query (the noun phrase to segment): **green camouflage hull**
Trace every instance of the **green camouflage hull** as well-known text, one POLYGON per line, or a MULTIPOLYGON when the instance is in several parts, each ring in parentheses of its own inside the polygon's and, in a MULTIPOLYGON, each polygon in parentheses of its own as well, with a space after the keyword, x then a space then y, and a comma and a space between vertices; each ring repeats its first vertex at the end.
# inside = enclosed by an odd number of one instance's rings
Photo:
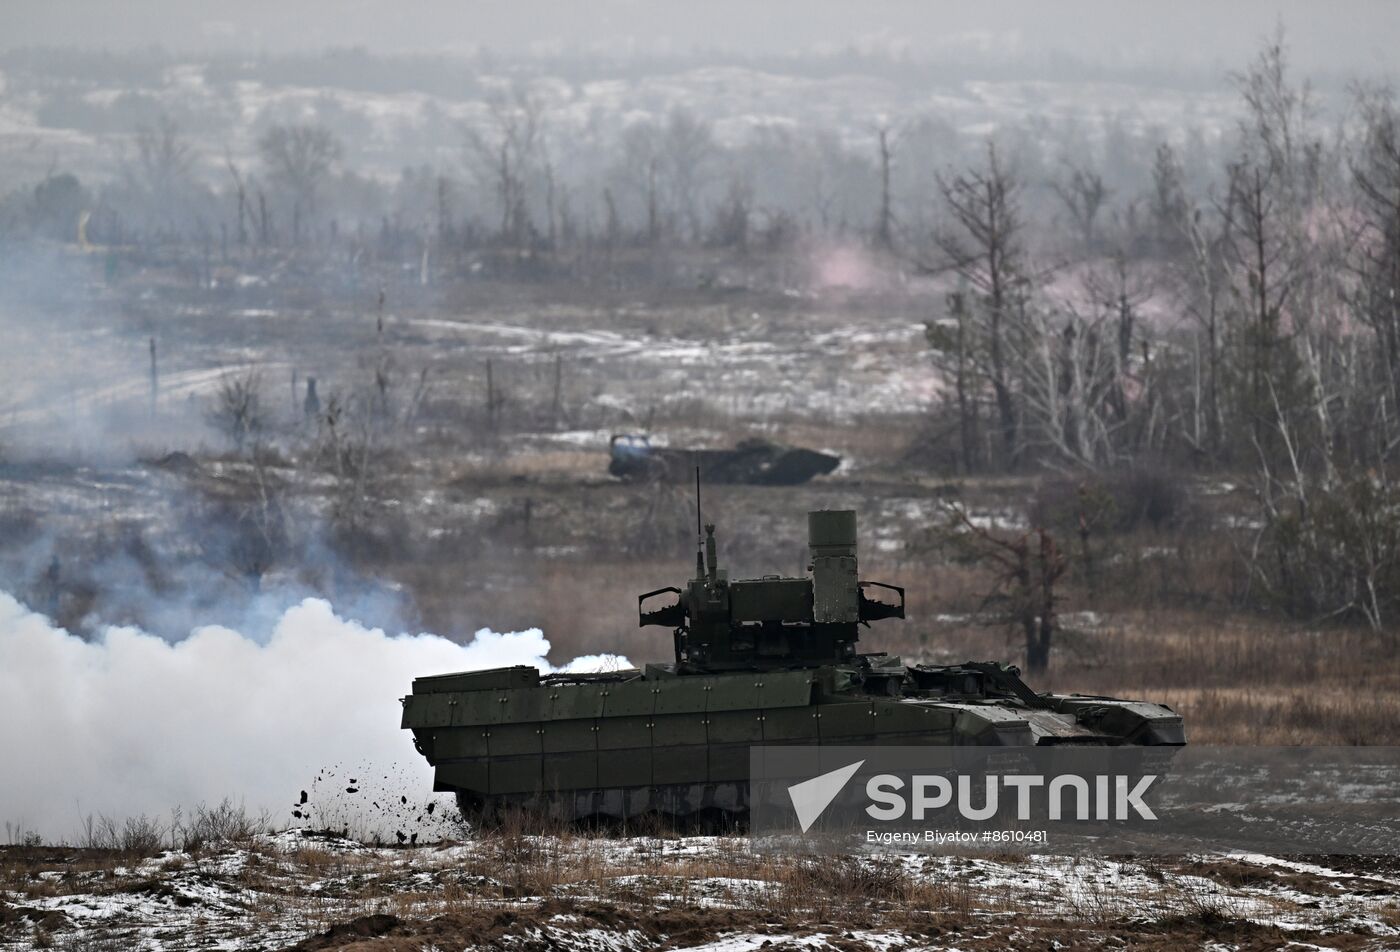
POLYGON ((669 665, 586 678, 541 677, 532 667, 508 668, 416 679, 413 694, 404 699, 403 724, 435 771, 434 790, 455 793, 467 816, 487 820, 514 806, 548 813, 568 821, 604 818, 623 820, 646 815, 743 818, 748 809, 749 752, 756 745, 1024 746, 1057 744, 1178 745, 1185 742, 1181 718, 1165 706, 1110 698, 1031 694, 1011 670, 988 664, 935 668, 895 668, 887 658, 879 663, 791 670, 680 676, 669 665), (889 697, 889 684, 897 671, 902 694, 889 697))

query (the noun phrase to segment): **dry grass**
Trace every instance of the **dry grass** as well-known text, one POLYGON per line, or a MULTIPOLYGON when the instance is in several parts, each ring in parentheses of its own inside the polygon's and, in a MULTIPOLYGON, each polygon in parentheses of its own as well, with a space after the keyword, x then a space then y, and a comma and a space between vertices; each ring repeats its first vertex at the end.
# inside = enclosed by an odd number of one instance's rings
MULTIPOLYGON (((1211 612, 1161 609, 1149 612, 1101 613, 1088 626, 1076 615, 1065 619, 1083 626, 1063 633, 1046 676, 1032 680, 1036 689, 1144 698, 1168 704, 1185 716, 1189 739, 1196 743, 1270 745, 1327 745, 1386 744, 1400 732, 1400 645, 1392 635, 1342 629, 1328 630, 1245 616, 1224 619, 1211 612)), ((912 657, 1018 660, 1019 647, 1009 632, 953 621, 935 625, 933 636, 900 648, 912 657)))
POLYGON ((378 937, 374 948, 477 947, 558 929, 546 946, 566 949, 570 932, 626 937, 626 947, 682 947, 736 932, 782 937, 825 935, 841 949, 877 947, 887 940, 861 938, 863 931, 970 948, 1097 946, 1116 933, 1129 948, 1171 949, 1218 941, 1266 949, 1287 934, 1329 947, 1384 948, 1396 908, 1384 878, 1272 869, 1235 860, 1161 859, 1136 864, 1109 860, 870 858, 769 855, 749 852, 743 839, 597 838, 568 832, 547 835, 509 828, 472 843, 403 849, 372 849, 337 839, 295 842, 260 840, 248 848, 218 852, 204 865, 173 866, 169 859, 136 865, 80 850, 40 853, 15 847, 0 851, 0 948, 35 946, 34 916, 61 949, 108 941, 133 948, 145 928, 166 937, 169 947, 279 947, 321 933, 304 948, 327 948, 378 937), (148 897, 158 902, 85 925, 39 907, 65 897, 148 897), (18 869, 29 879, 54 884, 44 895, 22 900, 16 891, 18 869), (212 886, 239 900, 234 907, 205 906, 197 891, 212 886))
POLYGON ((1082 635, 1051 672, 1050 685, 1058 690, 1139 695, 1170 704, 1185 716, 1190 740, 1199 743, 1269 745, 1327 745, 1386 744, 1400 732, 1400 667, 1394 636, 1343 630, 1325 630, 1247 619, 1225 624, 1208 614, 1162 611, 1110 621, 1098 632, 1082 635))

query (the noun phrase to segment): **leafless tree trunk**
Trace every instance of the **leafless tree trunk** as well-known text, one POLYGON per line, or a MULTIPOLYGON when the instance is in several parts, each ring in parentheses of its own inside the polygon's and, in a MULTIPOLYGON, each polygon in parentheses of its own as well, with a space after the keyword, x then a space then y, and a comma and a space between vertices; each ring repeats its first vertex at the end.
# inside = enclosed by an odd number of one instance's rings
POLYGON ((889 128, 882 125, 878 130, 877 135, 880 175, 880 205, 875 230, 875 246, 887 250, 893 248, 893 216, 891 194, 891 168, 893 155, 889 128))
MULTIPOLYGON (((1365 121, 1365 131, 1360 154, 1352 168, 1360 233, 1354 247, 1352 270, 1357 280, 1354 310, 1371 331, 1376 340, 1376 361, 1383 382, 1382 407, 1388 407, 1387 423, 1400 405, 1400 118, 1389 93, 1366 97, 1360 103, 1365 121)), ((1390 424, 1381 443, 1383 460, 1398 438, 1390 424)))
POLYGON ((343 153, 341 144, 330 131, 319 125, 273 125, 258 141, 259 152, 272 180, 285 188, 292 200, 292 239, 294 244, 300 244, 302 228, 317 210, 317 193, 326 177, 343 153))
POLYGON ((258 192, 259 232, 261 246, 266 247, 271 244, 271 225, 270 214, 267 204, 265 192, 259 187, 258 192))
POLYGON ((925 335, 933 354, 934 363, 945 377, 951 377, 959 438, 959 469, 966 474, 982 469, 982 456, 978 428, 978 402, 981 383, 978 372, 974 344, 975 333, 967 293, 963 291, 949 293, 946 299, 947 320, 926 322, 925 335))
POLYGON ((672 199, 671 205, 686 222, 691 240, 699 240, 702 235, 699 204, 701 191, 707 182, 715 148, 712 128, 709 123, 682 108, 675 108, 669 114, 663 135, 661 155, 669 182, 672 199))
POLYGON ((138 158, 137 173, 141 190, 147 195, 152 213, 158 216, 166 232, 173 234, 180 229, 174 215, 185 205, 183 199, 191 184, 191 171, 195 156, 193 151, 182 135, 178 123, 163 113, 154 126, 139 126, 135 138, 138 158))
POLYGON ((225 164, 234 183, 237 207, 237 240, 240 248, 246 248, 248 241, 248 234, 246 222, 248 212, 245 184, 242 176, 232 159, 230 152, 225 148, 225 164))
POLYGON ((1160 251, 1171 253, 1180 248, 1188 224, 1189 210, 1180 162, 1170 144, 1163 142, 1157 148, 1154 159, 1150 205, 1150 213, 1156 229, 1156 243, 1160 251))
POLYGON ((1188 221, 1186 233, 1190 254, 1185 272, 1185 310, 1197 324, 1206 341, 1206 370, 1203 395, 1198 395, 1196 403, 1201 409, 1196 418, 1204 417, 1204 433, 1199 425, 1194 428, 1191 442, 1198 448, 1204 448, 1213 456, 1221 451, 1224 423, 1221 396, 1222 364, 1221 313, 1221 296, 1225 278, 1222 259, 1223 225, 1213 233, 1208 233, 1201 211, 1197 210, 1188 221))
POLYGON ((1248 157, 1231 167, 1228 200, 1218 207, 1226 223, 1224 249, 1227 265, 1235 275, 1232 290, 1246 324, 1244 331, 1246 420, 1251 440, 1262 447, 1266 443, 1272 415, 1268 389, 1279 366, 1281 316, 1295 288, 1297 274, 1277 195, 1274 190, 1280 170, 1273 166, 1262 167, 1248 157))
POLYGON ((1044 445, 1061 459, 1090 468, 1114 461, 1112 390, 1118 379, 1113 349, 1102 333, 1102 318, 1088 321, 1071 314, 1058 321, 1045 309, 1028 313, 1028 332, 1021 338, 1023 350, 1018 350, 1017 360, 1024 369, 1027 440, 1044 445))
POLYGON ((1112 258, 1107 267, 1088 270, 1083 282, 1086 292, 1096 307, 1112 322, 1115 344, 1105 352, 1112 364, 1106 379, 1106 396, 1113 419, 1118 426, 1127 424, 1130 414, 1129 398, 1126 387, 1135 344, 1141 332, 1140 309, 1156 294, 1153 282, 1120 250, 1112 258))
POLYGON ((958 411, 962 467, 965 472, 973 472, 980 468, 977 463, 978 455, 977 424, 975 403, 972 397, 972 362, 970 358, 970 317, 965 296, 961 293, 950 295, 949 308, 956 321, 955 354, 955 386, 958 411))
POLYGON ((1096 223, 1111 194, 1099 173, 1091 169, 1076 166, 1069 169, 1065 180, 1051 180, 1050 187, 1070 214, 1085 249, 1092 250, 1096 245, 1096 223))
POLYGON ((1011 624, 1020 630, 1024 639, 1027 669, 1033 674, 1041 674, 1047 669, 1058 624, 1056 587, 1068 566, 1068 559, 1059 549, 1051 533, 1040 528, 1009 537, 1004 537, 974 523, 962 508, 949 505, 949 538, 962 547, 978 562, 992 571, 992 584, 982 603, 981 612, 991 611, 991 621, 1011 624))
POLYGON ((489 121, 486 129, 469 130, 467 140, 468 164, 478 179, 496 194, 500 210, 499 238, 504 242, 519 248, 528 241, 532 229, 529 212, 530 177, 534 174, 542 146, 545 102, 521 85, 516 85, 508 96, 496 96, 489 101, 489 121))
POLYGON ((994 143, 988 142, 986 165, 949 177, 938 176, 939 188, 955 227, 937 234, 935 240, 948 265, 981 296, 986 324, 987 372, 994 397, 1000 430, 1004 465, 1014 466, 1019 458, 1018 422, 1010 362, 1009 339, 1026 293, 1022 240, 1023 225, 1018 204, 1019 181, 1000 161, 994 143))

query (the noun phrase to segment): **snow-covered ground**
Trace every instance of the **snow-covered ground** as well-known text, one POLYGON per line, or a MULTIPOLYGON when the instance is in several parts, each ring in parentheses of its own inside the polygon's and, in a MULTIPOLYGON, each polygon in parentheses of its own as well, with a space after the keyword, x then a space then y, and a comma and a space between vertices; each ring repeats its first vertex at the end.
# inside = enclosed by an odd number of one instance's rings
POLYGON ((66 848, 8 848, 0 854, 0 948, 118 948, 131 950, 329 948, 530 948, 616 950, 666 947, 738 952, 759 948, 888 949, 1151 947, 1391 949, 1400 943, 1400 867, 1342 858, 1301 861, 1252 854, 1152 859, 894 857, 868 860, 777 858, 750 853, 743 838, 603 838, 509 833, 409 849, 374 846, 333 836, 293 830, 218 848, 129 859, 66 848))
MULTIPOLYGON (((706 324, 705 308, 676 311, 687 326, 671 329, 664 313, 654 319, 641 313, 619 323, 607 309, 494 307, 467 316, 431 309, 390 316, 384 335, 395 362, 405 368, 433 367, 432 387, 455 372, 478 374, 488 358, 509 385, 523 377, 550 376, 557 360, 571 383, 589 380, 588 414, 622 426, 667 408, 702 408, 721 416, 846 422, 874 414, 917 414, 937 397, 938 377, 928 358, 921 323, 853 310, 843 313, 755 312, 706 324)), ((319 379, 323 395, 363 383, 356 332, 365 322, 360 314, 323 315, 310 332, 306 311, 289 308, 249 318, 244 307, 199 307, 180 310, 160 335, 157 415, 150 420, 151 379, 147 332, 89 338, 80 326, 56 343, 41 318, 14 319, 13 345, 0 358, 0 374, 11 383, 0 396, 0 430, 11 443, 37 437, 52 445, 58 434, 81 446, 118 440, 121 433, 146 432, 145 441, 170 449, 218 439, 205 422, 216 395, 232 381, 258 380, 264 399, 279 412, 293 372, 319 379), (261 345, 249 346, 244 325, 258 320, 261 345)), ((602 430, 592 449, 607 448, 602 430)))

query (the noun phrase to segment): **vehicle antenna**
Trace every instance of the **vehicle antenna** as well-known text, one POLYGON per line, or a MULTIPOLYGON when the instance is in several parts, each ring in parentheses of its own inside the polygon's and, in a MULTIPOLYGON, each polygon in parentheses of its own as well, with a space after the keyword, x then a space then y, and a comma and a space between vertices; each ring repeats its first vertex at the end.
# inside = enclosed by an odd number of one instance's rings
POLYGON ((697 535, 697 578, 703 578, 705 574, 704 552, 701 507, 700 474, 700 468, 697 464, 695 471, 696 511, 697 535))

